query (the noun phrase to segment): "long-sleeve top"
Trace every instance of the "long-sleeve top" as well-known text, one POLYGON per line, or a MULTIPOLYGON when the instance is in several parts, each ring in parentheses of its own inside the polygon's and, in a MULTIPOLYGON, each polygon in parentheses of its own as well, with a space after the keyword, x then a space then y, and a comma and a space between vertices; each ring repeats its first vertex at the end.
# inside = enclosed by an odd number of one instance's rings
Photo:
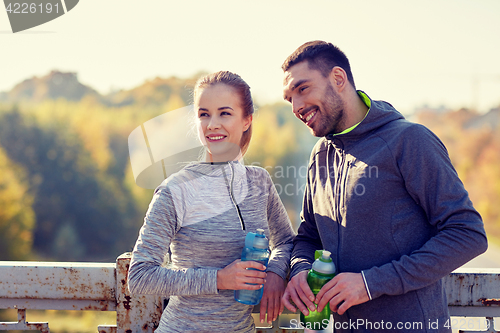
POLYGON ((449 318, 446 298, 440 279, 487 249, 487 240, 481 217, 474 208, 455 170, 441 141, 425 127, 408 121, 387 102, 369 100, 361 91, 369 108, 368 114, 360 124, 348 133, 337 135, 329 135, 319 140, 311 154, 300 225, 292 254, 292 276, 311 267, 316 249, 324 248, 330 251, 338 272, 362 273, 370 301, 352 307, 343 315, 334 314, 336 325, 336 332, 371 332, 383 322, 389 323, 385 331, 398 331, 398 322, 413 327, 407 332, 451 332, 445 325, 449 318), (438 330, 428 323, 439 323, 438 330), (359 320, 360 325, 348 325, 359 320), (362 325, 371 322, 372 326, 362 325))
POLYGON ((253 332, 254 324, 251 316, 252 306, 242 304, 234 300, 234 290, 217 290, 217 272, 241 256, 246 232, 255 232, 259 228, 264 229, 270 245, 271 253, 267 271, 276 273, 283 278, 287 276, 294 234, 287 214, 268 173, 264 168, 243 165, 237 162, 222 163, 193 163, 166 179, 156 190, 133 251, 128 277, 128 285, 131 293, 164 295, 169 297, 169 302, 163 313, 157 332, 253 332), (167 265, 162 265, 170 247, 172 261, 167 265), (244 231, 235 205, 239 207, 245 229, 244 231))

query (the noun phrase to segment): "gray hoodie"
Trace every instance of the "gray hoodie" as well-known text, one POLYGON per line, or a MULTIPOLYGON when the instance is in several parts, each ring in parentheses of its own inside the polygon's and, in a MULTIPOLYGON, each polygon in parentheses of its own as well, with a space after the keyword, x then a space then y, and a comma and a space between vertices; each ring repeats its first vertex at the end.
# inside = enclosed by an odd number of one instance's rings
POLYGON ((217 271, 240 257, 246 233, 262 227, 270 242, 271 254, 267 270, 286 278, 288 272, 290 256, 294 234, 286 211, 266 170, 259 167, 244 166, 237 162, 213 164, 197 163, 189 165, 163 182, 156 190, 134 249, 128 276, 128 286, 132 293, 171 296, 168 305, 164 311, 157 332, 232 332, 245 333, 254 331, 254 324, 251 314, 253 306, 242 304, 234 300, 234 290, 217 290, 217 271), (172 254, 170 266, 163 266, 164 258, 170 248, 172 254), (245 227, 243 231, 236 206, 238 205, 245 227))
POLYGON ((367 290, 372 300, 350 308, 343 316, 334 314, 336 332, 404 331, 409 332, 452 332, 444 326, 449 318, 446 299, 440 279, 487 249, 487 241, 481 217, 474 208, 455 170, 441 141, 425 127, 408 121, 387 102, 371 101, 370 109, 364 120, 349 133, 337 135, 328 135, 318 141, 311 154, 300 226, 292 255, 292 276, 311 267, 315 250, 324 248, 331 251, 338 272, 363 272, 367 290))

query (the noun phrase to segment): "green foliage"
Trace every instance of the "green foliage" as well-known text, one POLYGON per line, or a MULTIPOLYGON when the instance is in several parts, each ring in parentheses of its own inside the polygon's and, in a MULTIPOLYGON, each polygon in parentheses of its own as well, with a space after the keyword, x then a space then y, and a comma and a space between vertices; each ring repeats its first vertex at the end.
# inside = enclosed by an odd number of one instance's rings
POLYGON ((30 257, 33 238, 32 232, 35 220, 35 215, 32 208, 33 197, 28 190, 25 171, 19 166, 10 161, 4 150, 0 146, 0 260, 26 260, 30 257))
POLYGON ((26 169, 30 180, 29 192, 34 194, 33 208, 36 215, 37 224, 34 230, 34 247, 40 256, 61 260, 112 260, 129 248, 135 233, 133 226, 134 211, 119 180, 102 170, 75 131, 70 127, 55 122, 51 124, 43 124, 34 117, 20 112, 15 109, 0 115, 0 142, 11 159, 26 169))

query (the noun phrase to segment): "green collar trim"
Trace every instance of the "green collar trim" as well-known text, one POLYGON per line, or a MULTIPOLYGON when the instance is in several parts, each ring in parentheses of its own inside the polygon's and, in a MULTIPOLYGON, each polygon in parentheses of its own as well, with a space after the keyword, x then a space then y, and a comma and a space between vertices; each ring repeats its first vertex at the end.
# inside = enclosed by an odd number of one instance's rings
POLYGON ((334 136, 339 135, 345 134, 351 131, 355 128, 365 119, 369 112, 371 107, 371 101, 370 99, 363 91, 357 90, 357 92, 359 96, 367 107, 368 107, 368 110, 365 116, 361 121, 354 125, 337 134, 333 134, 334 136))

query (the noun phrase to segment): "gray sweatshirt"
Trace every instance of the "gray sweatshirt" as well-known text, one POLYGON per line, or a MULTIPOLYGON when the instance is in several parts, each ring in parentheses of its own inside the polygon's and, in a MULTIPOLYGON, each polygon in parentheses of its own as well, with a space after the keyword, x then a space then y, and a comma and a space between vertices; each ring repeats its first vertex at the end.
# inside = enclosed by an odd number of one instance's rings
POLYGON ((288 272, 290 256, 294 234, 287 214, 267 171, 259 167, 244 166, 237 162, 215 164, 205 163, 194 163, 168 178, 157 188, 147 213, 132 255, 127 284, 131 293, 164 295, 170 297, 168 305, 164 310, 157 332, 253 332, 254 324, 251 315, 252 307, 234 301, 234 290, 217 290, 216 272, 240 257, 246 233, 262 228, 269 239, 271 254, 267 271, 273 272, 285 278, 288 272), (167 266, 162 265, 170 247, 171 263, 167 266), (244 232, 235 205, 239 207, 245 228, 244 232))
POLYGON ((443 144, 433 133, 423 126, 409 122, 388 103, 380 101, 368 101, 370 109, 364 120, 350 132, 338 135, 329 135, 319 140, 311 155, 302 213, 302 222, 294 243, 291 276, 310 268, 314 258, 314 250, 324 248, 332 252, 332 257, 339 272, 362 273, 370 301, 352 307, 343 315, 334 314, 336 332, 451 332, 446 297, 440 279, 487 249, 487 240, 481 217, 474 208, 463 185, 454 169, 443 144))

